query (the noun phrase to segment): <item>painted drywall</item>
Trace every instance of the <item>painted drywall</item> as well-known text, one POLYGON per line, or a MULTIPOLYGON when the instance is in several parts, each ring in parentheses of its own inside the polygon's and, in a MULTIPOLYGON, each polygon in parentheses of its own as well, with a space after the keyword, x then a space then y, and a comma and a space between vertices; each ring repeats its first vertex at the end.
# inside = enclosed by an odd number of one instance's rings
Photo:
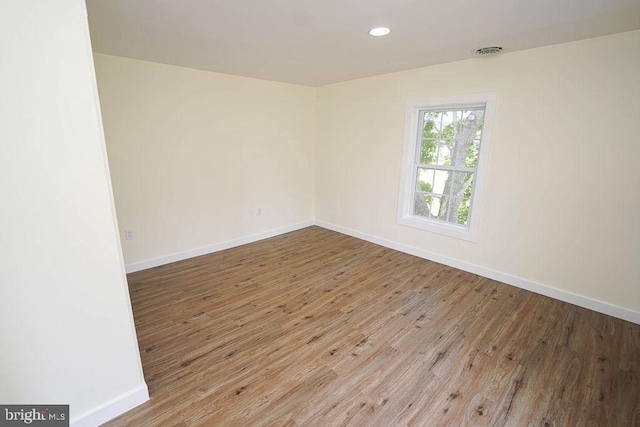
POLYGON ((639 197, 640 180, 638 131, 637 122, 640 115, 640 30, 611 36, 447 64, 320 87, 317 94, 316 173, 315 216, 318 221, 455 260, 460 264, 474 265, 640 313, 640 280, 636 269, 640 252, 639 197), (497 92, 497 102, 484 202, 482 206, 478 243, 473 243, 396 224, 402 150, 405 104, 408 99, 476 93, 497 92))
POLYGON ((96 425, 149 397, 143 377, 118 236, 100 115, 85 8, 83 0, 10 0, 0 2, 0 175, 0 219, 3 225, 0 230, 0 399, 3 404, 70 404, 72 425, 96 425))
POLYGON ((123 240, 125 263, 147 265, 154 260, 176 259, 198 248, 205 248, 309 221, 313 219, 313 149, 315 89, 307 87, 214 73, 100 54, 95 54, 95 63, 120 231, 133 230, 133 240, 123 240))

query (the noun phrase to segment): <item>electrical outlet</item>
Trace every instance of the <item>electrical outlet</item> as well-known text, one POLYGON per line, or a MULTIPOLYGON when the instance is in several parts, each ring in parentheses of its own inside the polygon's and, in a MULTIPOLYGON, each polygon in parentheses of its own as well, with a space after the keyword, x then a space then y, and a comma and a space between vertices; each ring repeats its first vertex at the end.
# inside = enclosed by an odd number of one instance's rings
POLYGON ((262 214, 262 209, 260 206, 258 209, 257 207, 256 214, 257 216, 261 216, 262 214))
POLYGON ((124 234, 125 238, 125 240, 130 240, 134 239, 134 234, 133 230, 125 230, 124 234))

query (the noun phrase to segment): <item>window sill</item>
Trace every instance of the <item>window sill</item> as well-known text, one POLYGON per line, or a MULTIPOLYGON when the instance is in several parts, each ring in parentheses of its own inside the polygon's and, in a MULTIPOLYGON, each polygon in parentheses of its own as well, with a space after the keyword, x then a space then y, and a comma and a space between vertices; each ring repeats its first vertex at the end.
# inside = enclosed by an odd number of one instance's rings
POLYGON ((435 233, 444 235, 455 238, 472 242, 477 242, 477 231, 464 226, 442 223, 441 221, 437 221, 413 215, 408 215, 406 216, 399 216, 397 220, 399 224, 435 233))

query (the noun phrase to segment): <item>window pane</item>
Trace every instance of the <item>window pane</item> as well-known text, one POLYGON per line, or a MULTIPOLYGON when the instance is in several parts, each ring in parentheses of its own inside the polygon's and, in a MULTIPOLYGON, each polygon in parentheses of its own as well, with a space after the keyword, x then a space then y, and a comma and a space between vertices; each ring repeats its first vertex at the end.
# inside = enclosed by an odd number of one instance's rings
POLYGON ((437 211, 432 210, 432 214, 435 219, 455 224, 466 225, 468 220, 469 205, 470 203, 469 199, 465 199, 457 197, 447 196, 446 195, 439 198, 437 211))
POLYGON ((411 182, 411 187, 402 189, 398 213, 398 223, 474 241, 477 234, 477 226, 470 214, 476 215, 474 196, 475 180, 479 178, 478 168, 487 166, 479 162, 487 162, 480 155, 481 150, 488 150, 489 142, 482 137, 490 132, 491 122, 484 123, 486 105, 487 113, 491 113, 496 94, 481 94, 467 97, 459 96, 425 100, 407 100, 406 126, 415 126, 416 112, 419 119, 419 128, 405 134, 405 145, 407 162, 403 164, 402 182, 411 182))
POLYGON ((484 109, 468 109, 464 110, 436 111, 424 111, 424 124, 421 141, 421 146, 419 164, 434 164, 448 166, 470 167, 475 168, 477 164, 484 116, 484 109))
POLYGON ((454 116, 454 112, 443 112, 443 121, 441 135, 440 154, 438 157, 438 165, 452 165, 452 151, 454 148, 454 137, 455 137, 453 120, 454 116))
POLYGON ((437 196, 431 196, 429 202, 430 214, 432 218, 437 218, 438 216, 441 204, 441 197, 437 196))
POLYGON ((473 173, 454 171, 444 171, 425 168, 418 168, 416 188, 416 203, 414 207, 414 214, 424 216, 443 221, 466 224, 468 217, 469 205, 473 187, 473 173))
POLYGON ((421 144, 420 156, 419 163, 426 164, 433 164, 436 162, 437 150, 437 144, 435 139, 423 138, 421 144))
POLYGON ((430 193, 416 192, 416 199, 414 209, 414 214, 433 219, 461 225, 467 225, 468 221, 470 206, 470 199, 457 197, 432 195, 430 193))
MULTIPOLYGON (((415 193, 413 214, 416 215, 428 218, 445 220, 447 212, 445 203, 450 199, 446 196, 439 196, 429 193, 420 191, 416 191, 415 193)), ((453 219, 452 222, 456 222, 456 218, 455 211, 451 211, 454 212, 450 215, 453 219)))
POLYGON ((429 192, 433 192, 433 185, 434 171, 430 169, 420 168, 418 170, 418 179, 416 191, 429 192))
POLYGON ((479 154, 480 144, 480 140, 474 139, 468 150, 467 155, 465 161, 465 166, 475 168, 477 165, 479 154))
POLYGON ((445 132, 446 135, 450 135, 449 143, 451 148, 450 161, 452 166, 469 167, 474 167, 477 163, 482 124, 484 117, 484 109, 470 109, 468 110, 461 110, 452 112, 451 119, 450 132, 445 132))
POLYGON ((414 202, 413 214, 429 218, 431 218, 430 211, 430 205, 432 201, 432 197, 430 193, 419 191, 415 191, 414 202))
POLYGON ((435 138, 440 137, 442 126, 442 112, 432 111, 426 111, 425 114, 425 132, 428 132, 428 137, 435 138))
POLYGON ((470 199, 466 198, 461 200, 461 202, 458 208, 457 219, 457 223, 461 225, 466 225, 468 224, 470 205, 470 199))
POLYGON ((450 201, 450 197, 448 196, 442 196, 440 199, 440 203, 439 203, 437 215, 434 215, 440 220, 445 221, 449 221, 449 217, 451 216, 449 212, 450 201))
POLYGON ((419 163, 426 164, 431 164, 435 163, 437 150, 436 140, 440 134, 440 113, 434 112, 424 112, 424 124, 422 132, 420 156, 419 163))
POLYGON ((443 140, 439 140, 438 143, 437 157, 434 163, 440 165, 451 165, 451 156, 450 141, 443 140))
POLYGON ((449 178, 450 171, 433 171, 434 175, 433 192, 439 194, 445 194, 445 189, 447 181, 449 178))
POLYGON ((453 172, 453 176, 449 185, 449 194, 455 197, 465 197, 470 198, 472 189, 473 177, 473 173, 459 172, 455 171, 457 172, 453 172))

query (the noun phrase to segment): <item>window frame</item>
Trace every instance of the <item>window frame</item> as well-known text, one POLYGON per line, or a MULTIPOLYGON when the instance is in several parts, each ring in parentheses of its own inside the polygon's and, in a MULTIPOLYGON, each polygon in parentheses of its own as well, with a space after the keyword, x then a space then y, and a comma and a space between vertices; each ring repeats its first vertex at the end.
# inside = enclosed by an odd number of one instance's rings
POLYGON ((401 175, 397 217, 397 223, 408 226, 473 242, 477 242, 487 170, 497 94, 491 92, 484 93, 415 99, 410 99, 406 103, 401 175), (413 214, 413 210, 417 180, 417 170, 420 164, 418 154, 422 138, 422 129, 419 129, 421 110, 440 110, 455 109, 484 106, 485 110, 479 154, 470 201, 470 209, 467 226, 454 224, 413 214))

